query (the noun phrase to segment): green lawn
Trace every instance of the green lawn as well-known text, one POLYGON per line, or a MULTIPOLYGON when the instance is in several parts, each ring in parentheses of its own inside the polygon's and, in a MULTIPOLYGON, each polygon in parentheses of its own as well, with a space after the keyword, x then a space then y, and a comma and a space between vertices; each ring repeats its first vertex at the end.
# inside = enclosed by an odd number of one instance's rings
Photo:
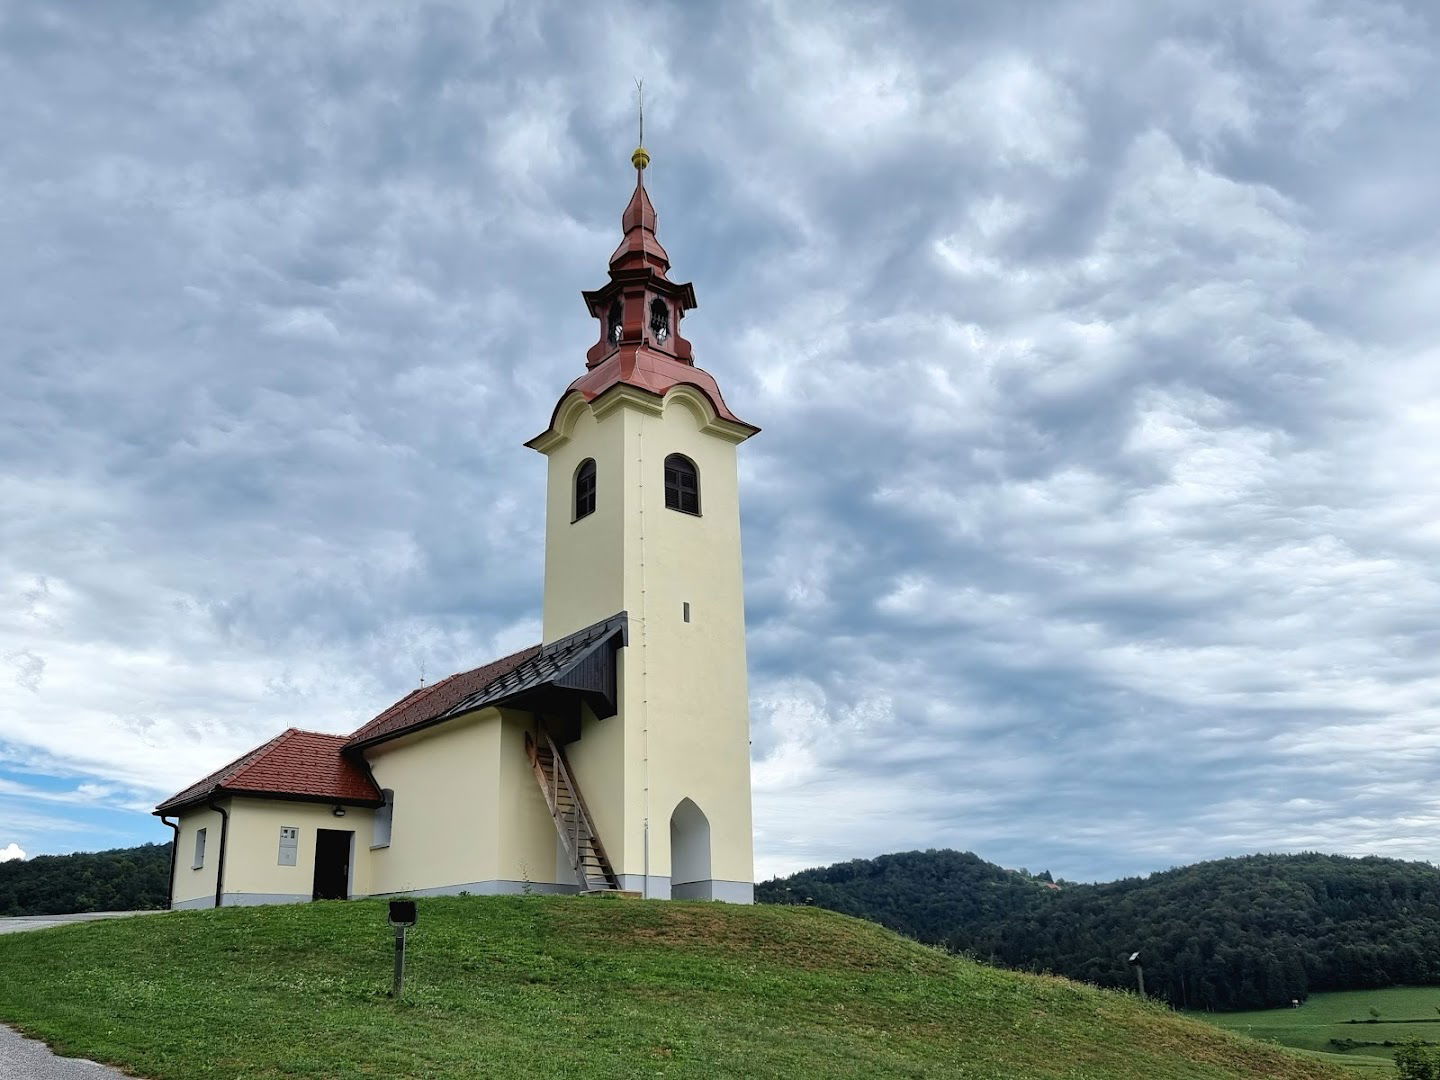
POLYGON ((1393 1076, 1392 1050, 1381 1046, 1361 1046, 1337 1054, 1332 1039, 1371 1043, 1403 1042, 1415 1039, 1440 1044, 1440 986, 1315 994, 1299 1009, 1281 1009, 1234 1013, 1192 1014, 1229 1030, 1313 1052, 1325 1059, 1376 1076, 1393 1076), (1370 1023, 1372 1007, 1380 1013, 1378 1022, 1370 1023))
POLYGON ((1273 1046, 1234 1036, 1121 994, 988 968, 923 947, 866 922, 812 908, 516 897, 422 899, 405 1002, 387 998, 392 948, 382 902, 370 901, 175 913, 0 937, 0 1017, 66 1052, 118 1064, 156 1080, 329 1077, 853 1077, 1067 1078, 1071 1080, 1342 1080, 1350 1074, 1273 1046))

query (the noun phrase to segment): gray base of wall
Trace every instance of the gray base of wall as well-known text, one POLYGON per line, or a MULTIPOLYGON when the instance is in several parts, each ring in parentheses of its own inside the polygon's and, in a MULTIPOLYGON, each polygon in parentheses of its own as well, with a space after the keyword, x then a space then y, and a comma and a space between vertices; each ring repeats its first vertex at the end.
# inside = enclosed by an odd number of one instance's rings
POLYGON ((578 886, 549 883, 541 883, 507 880, 491 880, 451 885, 372 894, 377 897, 405 896, 410 897, 452 896, 464 893, 475 895, 521 895, 525 894, 572 895, 580 891, 578 886))
POLYGON ((669 876, 650 875, 648 879, 642 874, 619 874, 617 876, 621 890, 636 892, 649 899, 668 899, 672 896, 669 876))
POLYGON ((289 904, 310 902, 313 898, 313 894, 274 894, 252 893, 226 893, 222 896, 223 901, 222 906, 227 907, 257 906, 275 904, 289 904))
POLYGON ((670 894, 672 899, 711 900, 739 904, 754 904, 754 883, 715 879, 677 883, 671 885, 670 894))
MULTIPOLYGON (((712 900, 741 904, 754 903, 754 887, 752 883, 717 879, 673 884, 667 876, 651 875, 647 881, 643 875, 619 875, 621 887, 652 899, 712 900)), ((455 896, 463 893, 473 895, 573 895, 580 891, 579 886, 506 880, 492 880, 393 892, 369 894, 378 897, 408 896, 412 897, 455 896)), ((224 893, 222 907, 233 907, 310 902, 312 896, 303 894, 224 893)), ((173 903, 172 910, 210 909, 214 906, 213 897, 207 896, 173 903)))
MULTIPOLYGON (((304 903, 312 900, 312 894, 223 893, 221 906, 228 907, 258 906, 262 905, 304 903)), ((172 903, 172 910, 212 909, 215 905, 213 895, 172 903)))

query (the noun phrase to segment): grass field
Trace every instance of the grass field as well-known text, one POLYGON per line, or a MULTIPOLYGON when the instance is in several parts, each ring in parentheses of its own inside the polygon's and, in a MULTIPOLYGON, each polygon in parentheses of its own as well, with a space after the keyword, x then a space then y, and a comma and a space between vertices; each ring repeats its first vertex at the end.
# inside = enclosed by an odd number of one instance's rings
POLYGON ((0 937, 0 1017, 63 1051, 121 1065, 155 1080, 305 1077, 849 1077, 1066 1078, 1070 1080, 1343 1080, 1347 1073, 1133 1000, 1061 980, 998 971, 928 949, 868 923, 814 908, 510 897, 421 900, 405 1002, 388 999, 392 940, 380 901, 190 911, 0 937))
POLYGON ((1301 1008, 1218 1014, 1193 1014, 1229 1030, 1311 1052, 1319 1059, 1334 1062, 1377 1077, 1394 1076, 1390 1050, 1381 1046, 1362 1046, 1337 1054, 1332 1039, 1374 1043, 1401 1042, 1417 1039, 1440 1044, 1440 986, 1315 994, 1301 1008), (1378 1021, 1370 1024, 1372 1007, 1380 1014, 1378 1021))

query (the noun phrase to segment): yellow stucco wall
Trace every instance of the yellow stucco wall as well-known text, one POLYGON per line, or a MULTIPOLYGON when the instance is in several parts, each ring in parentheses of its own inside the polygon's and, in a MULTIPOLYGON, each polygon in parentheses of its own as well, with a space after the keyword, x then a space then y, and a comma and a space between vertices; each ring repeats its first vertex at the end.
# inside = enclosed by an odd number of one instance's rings
POLYGON ((240 894, 246 897, 309 897, 313 891, 317 829, 353 832, 356 837, 351 849, 350 894, 357 897, 369 893, 369 846, 373 811, 362 807, 346 807, 345 817, 336 818, 330 804, 235 797, 230 802, 231 817, 224 886, 225 895, 240 894), (287 826, 299 829, 296 866, 279 866, 280 829, 287 826))
POLYGON ((573 876, 557 874, 557 832, 540 787, 530 766, 525 747, 525 734, 534 726, 530 714, 502 711, 497 769, 499 825, 499 877, 505 881, 538 884, 575 884, 573 876))
POLYGON ((498 791, 497 772, 501 739, 500 713, 494 709, 485 709, 372 748, 367 754, 376 783, 395 792, 391 845, 370 851, 370 892, 391 893, 444 888, 499 879, 498 791))
POLYGON ((172 887, 172 907, 204 899, 214 902, 222 820, 221 815, 204 807, 190 809, 178 816, 179 829, 172 887), (196 833, 201 827, 207 830, 206 849, 204 865, 201 869, 192 869, 196 833))
MULTIPOLYGON (((225 841, 224 903, 228 905, 310 898, 313 892, 316 829, 356 832, 351 862, 351 896, 369 893, 369 844, 372 810, 348 806, 344 818, 334 817, 331 804, 234 797, 219 802, 229 813, 228 834, 225 841), (283 825, 298 829, 296 866, 279 866, 280 829, 283 825)), ((176 862, 173 906, 206 906, 213 901, 221 855, 222 820, 220 813, 201 807, 180 815, 179 856, 176 862), (195 833, 202 827, 207 829, 205 864, 201 870, 192 869, 195 833)))
POLYGON ((573 400, 560 410, 560 439, 549 440, 545 606, 545 639, 549 641, 624 609, 630 614, 629 646, 622 653, 621 715, 613 719, 585 724, 581 740, 566 751, 619 873, 669 876, 669 816, 684 797, 696 802, 711 823, 711 875, 718 880, 753 881, 748 706, 736 450, 734 434, 723 431, 695 392, 679 387, 660 402, 622 389, 598 398, 598 408, 573 400), (669 453, 682 453, 695 463, 700 476, 701 515, 668 510, 664 503, 663 462, 669 453), (588 456, 597 462, 597 510, 580 522, 571 522, 574 469, 588 456), (691 622, 682 620, 685 602, 691 604, 691 622))
POLYGON ((598 419, 588 405, 574 413, 571 440, 549 454, 546 513, 547 519, 543 613, 543 640, 548 643, 622 610, 625 602, 622 577, 608 568, 619 567, 626 531, 625 504, 621 490, 627 474, 623 466, 627 433, 624 416, 612 413, 598 419), (596 459, 596 510, 579 521, 573 521, 573 483, 576 470, 587 457, 596 459))

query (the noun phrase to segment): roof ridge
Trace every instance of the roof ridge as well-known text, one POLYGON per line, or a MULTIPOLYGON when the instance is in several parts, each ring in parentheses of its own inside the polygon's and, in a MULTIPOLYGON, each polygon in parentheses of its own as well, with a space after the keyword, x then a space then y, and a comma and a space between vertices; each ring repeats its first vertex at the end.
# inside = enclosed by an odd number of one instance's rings
POLYGON ((289 733, 287 729, 235 759, 225 766, 206 777, 205 780, 214 780, 214 786, 218 786, 235 773, 240 771, 246 766, 284 738, 289 733))
POLYGON ((382 731, 389 733, 409 728, 449 710, 444 695, 447 687, 452 692, 458 691, 458 700, 502 677, 504 672, 539 652, 542 645, 534 644, 467 670, 453 673, 427 687, 417 688, 389 706, 351 733, 347 742, 347 749, 353 749, 382 731), (466 681, 480 678, 486 680, 478 686, 467 686, 466 681))
POLYGON ((464 673, 454 673, 427 686, 417 687, 384 709, 374 717, 368 720, 348 736, 347 739, 353 738, 356 733, 366 727, 379 721, 407 703, 414 704, 430 695, 437 689, 464 673))
POLYGON ((241 771, 295 729, 291 728, 278 734, 265 742, 244 753, 163 801, 159 806, 163 807, 176 802, 188 795, 199 795, 208 790, 211 794, 235 774, 241 771))

